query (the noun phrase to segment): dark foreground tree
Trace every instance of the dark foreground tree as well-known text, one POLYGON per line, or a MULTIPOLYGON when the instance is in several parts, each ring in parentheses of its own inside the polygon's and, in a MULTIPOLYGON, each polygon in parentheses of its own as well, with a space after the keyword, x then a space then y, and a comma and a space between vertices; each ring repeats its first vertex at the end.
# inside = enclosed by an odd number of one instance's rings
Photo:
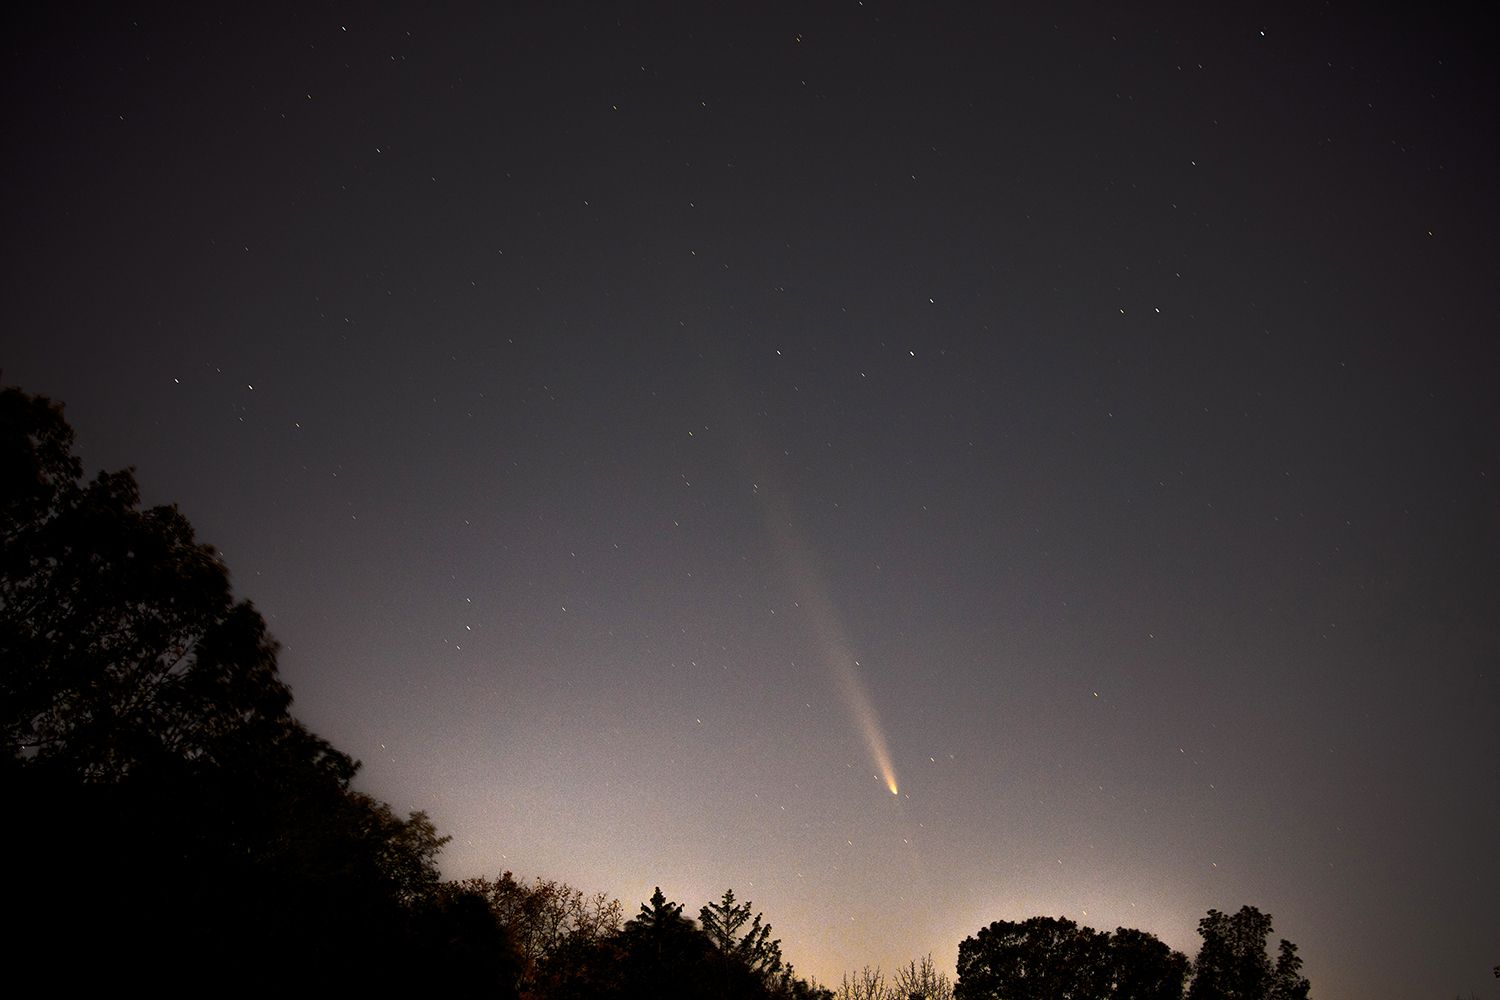
POLYGON ((725 892, 719 901, 703 906, 700 911, 700 926, 721 957, 726 979, 744 967, 755 978, 769 987, 777 983, 783 968, 783 962, 779 940, 770 939, 771 925, 762 923, 763 915, 758 913, 752 916, 752 903, 737 903, 732 889, 725 892))
POLYGON ((1272 917, 1251 906, 1245 906, 1232 916, 1212 909, 1198 923, 1203 943, 1193 967, 1193 977, 1187 1000, 1306 1000, 1311 984, 1300 975, 1301 961, 1292 942, 1281 940, 1277 960, 1274 966, 1267 952, 1267 940, 1272 931, 1272 917))
POLYGON ((1297 946, 1283 938, 1279 943, 1277 963, 1274 970, 1270 995, 1271 1000, 1308 1000, 1310 988, 1310 981, 1300 975, 1302 960, 1297 954, 1297 946))
MULTIPOLYGON (((603 893, 588 894, 565 883, 546 879, 520 880, 507 870, 498 879, 475 878, 443 885, 444 896, 464 895, 483 899, 497 922, 505 927, 515 947, 520 965, 517 985, 524 1000, 539 1000, 559 995, 559 984, 573 977, 573 968, 581 965, 621 931, 622 919, 621 903, 603 893)), ((590 971, 583 967, 580 978, 590 971)))
POLYGON ((1181 1000, 1191 964, 1185 954, 1174 951, 1153 935, 1136 929, 1117 928, 1109 942, 1113 975, 1112 1000, 1181 1000))
POLYGON ((959 944, 955 996, 960 1000, 1091 1000, 1107 996, 1111 977, 1109 962, 1108 936, 1064 918, 1034 917, 1020 923, 996 921, 959 944))
POLYGON ((669 901, 658 886, 649 901, 642 904, 636 917, 626 923, 619 940, 623 953, 623 997, 704 998, 719 995, 723 987, 714 974, 712 948, 707 938, 683 913, 683 905, 669 901))
POLYGON ((401 819, 388 806, 349 787, 359 764, 301 726, 290 714, 291 694, 277 673, 276 646, 251 604, 233 599, 226 568, 175 507, 142 508, 131 472, 103 473, 85 482, 60 406, 11 388, 0 393, 0 787, 10 821, 0 827, 0 857, 13 918, 7 983, 23 992, 71 986, 70 992, 138 990, 174 995, 438 988, 461 995, 514 996, 514 970, 505 935, 486 908, 438 897, 436 857, 445 839, 420 812, 401 819))
POLYGON ((1189 961, 1146 932, 1122 927, 1112 934, 1081 926, 1064 918, 1035 917, 1020 923, 997 921, 960 944, 954 993, 955 1000, 1180 1000, 1189 961))
POLYGON ((746 905, 735 903, 732 891, 702 910, 708 914, 708 933, 683 915, 683 905, 669 901, 659 887, 634 917, 615 934, 589 941, 581 940, 547 962, 531 996, 539 1000, 770 1000, 832 1000, 831 994, 795 976, 767 937, 769 929, 754 918, 740 916, 746 905))
POLYGON ((160 759, 207 761, 289 723, 290 693, 276 674, 276 647, 254 607, 232 598, 226 569, 213 548, 198 543, 186 518, 173 506, 143 509, 132 472, 102 473, 85 483, 79 459, 72 454, 73 434, 58 405, 13 389, 0 390, 0 734, 6 756, 61 764, 89 780, 114 780, 146 762, 160 759))

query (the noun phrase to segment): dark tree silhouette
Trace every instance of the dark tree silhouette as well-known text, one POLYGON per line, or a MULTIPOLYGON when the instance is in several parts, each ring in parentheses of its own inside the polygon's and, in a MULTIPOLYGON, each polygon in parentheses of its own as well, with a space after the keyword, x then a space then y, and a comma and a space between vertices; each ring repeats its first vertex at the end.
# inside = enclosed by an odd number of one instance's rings
POLYGON ((232 600, 227 571, 212 547, 197 544, 190 524, 175 507, 142 508, 132 472, 101 473, 86 483, 60 405, 7 388, 0 393, 0 662, 0 733, 6 755, 62 763, 90 780, 115 780, 145 761, 163 758, 212 760, 231 746, 289 724, 290 693, 276 674, 276 646, 251 604, 232 600))
POLYGON ((641 904, 638 914, 624 926, 624 935, 629 938, 646 942, 659 950, 675 936, 694 930, 691 920, 682 916, 683 904, 669 902, 658 885, 650 900, 641 904))
POLYGON ((515 998, 519 962, 506 929, 497 921, 486 900, 480 896, 464 893, 447 893, 434 899, 420 911, 408 946, 427 964, 430 971, 425 981, 411 984, 424 992, 440 982, 445 993, 464 997, 515 998))
POLYGON ((704 998, 722 995, 722 979, 714 974, 713 949, 707 938, 690 920, 682 915, 683 905, 668 901, 658 886, 649 901, 642 904, 636 917, 627 922, 619 938, 623 954, 622 997, 704 998))
POLYGON ((1268 937, 1272 931, 1272 917, 1251 906, 1245 906, 1233 916, 1212 909, 1198 922, 1203 944, 1195 961, 1187 1000, 1306 1000, 1311 984, 1299 975, 1302 960, 1297 956, 1295 946, 1283 939, 1275 966, 1266 951, 1268 937))
POLYGON ((895 1000, 953 1000, 953 985, 947 976, 937 971, 930 953, 919 961, 911 960, 906 967, 898 968, 893 976, 891 989, 895 1000))
POLYGON ((959 945, 955 997, 960 1000, 1092 1000, 1108 996, 1112 976, 1108 936, 1064 918, 1034 917, 1020 923, 996 921, 959 945))
POLYGON ((23 919, 10 940, 9 982, 24 991, 66 984, 78 992, 128 987, 170 994, 303 990, 374 991, 441 986, 454 993, 514 996, 514 959, 492 914, 480 919, 473 903, 438 898, 436 857, 445 840, 421 812, 402 820, 387 805, 350 788, 359 764, 301 726, 290 714, 291 694, 277 673, 276 646, 251 604, 233 599, 225 566, 175 507, 142 508, 131 472, 102 473, 86 483, 60 405, 7 388, 0 394, 0 782, 12 821, 0 828, 8 896, 23 919))
POLYGON ((1174 951, 1153 935, 1136 929, 1118 928, 1108 940, 1114 979, 1110 996, 1115 1000, 1181 1000, 1191 963, 1184 954, 1174 951))
POLYGON ((960 944, 954 997, 958 1000, 1040 1000, 1057 997, 1066 1000, 1181 1000, 1189 960, 1147 932, 1119 927, 1112 935, 1060 918, 1035 917, 1020 923, 996 922, 960 944))
POLYGON ((1283 938, 1279 943, 1278 958, 1273 972, 1271 989, 1269 996, 1274 1000, 1308 1000, 1310 988, 1310 981, 1300 975, 1302 960, 1297 954, 1296 946, 1283 938))
POLYGON ((705 905, 700 909, 700 924, 711 944, 733 965, 742 965, 768 985, 776 983, 783 966, 779 940, 770 939, 771 925, 762 923, 763 914, 752 915, 752 903, 737 904, 731 888, 726 891, 718 902, 705 905))
POLYGON ((544 974, 538 977, 528 996, 540 1000, 709 1000, 832 1000, 830 993, 796 976, 781 959, 779 947, 758 915, 751 917, 749 905, 736 903, 732 890, 702 910, 707 931, 683 915, 683 905, 669 901, 659 887, 636 915, 613 935, 571 941, 543 964, 544 974))
POLYGON ((1263 1000, 1269 993, 1273 968, 1266 952, 1266 940, 1272 929, 1271 918, 1254 907, 1246 906, 1233 916, 1212 909, 1199 921, 1199 932, 1203 942, 1194 965, 1194 978, 1188 994, 1189 1000, 1263 1000))
POLYGON ((476 878, 443 885, 443 894, 471 895, 483 899, 497 921, 507 928, 520 960, 519 989, 523 999, 559 996, 560 984, 574 978, 572 967, 583 964, 586 958, 600 961, 599 948, 620 932, 622 917, 620 902, 600 892, 590 895, 564 883, 540 878, 526 883, 507 871, 495 880, 476 878))

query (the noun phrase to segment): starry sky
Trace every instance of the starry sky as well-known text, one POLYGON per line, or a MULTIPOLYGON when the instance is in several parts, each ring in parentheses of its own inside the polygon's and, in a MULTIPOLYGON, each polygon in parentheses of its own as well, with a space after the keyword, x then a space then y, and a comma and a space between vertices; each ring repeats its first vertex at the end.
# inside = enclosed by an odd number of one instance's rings
POLYGON ((273 627, 301 719, 364 762, 361 787, 452 832, 445 874, 549 876, 638 905, 657 884, 692 912, 730 886, 766 913, 793 964, 824 979, 929 953, 950 969, 960 940, 993 920, 1058 914, 1099 928, 1142 927, 1192 955, 1204 911, 1258 905, 1300 949, 1319 1000, 1498 996, 1500 829, 1500 496, 1495 67, 1476 25, 1409 9, 1399 20, 1358 5, 934 5, 872 1, 807 4, 321 4, 13 10, 3 15, 3 381, 65 401, 89 470, 135 465, 147 502, 178 502, 273 627))

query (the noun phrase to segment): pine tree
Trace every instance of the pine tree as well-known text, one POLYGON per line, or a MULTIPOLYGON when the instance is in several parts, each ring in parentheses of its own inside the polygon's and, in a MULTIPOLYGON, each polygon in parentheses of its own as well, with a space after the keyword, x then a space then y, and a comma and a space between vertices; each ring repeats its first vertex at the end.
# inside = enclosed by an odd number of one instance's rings
POLYGON ((707 904, 701 908, 699 920, 701 927, 718 950, 725 953, 732 953, 735 949, 739 929, 751 916, 751 904, 737 904, 733 890, 727 889, 719 902, 707 904))
POLYGON ((727 889, 719 902, 706 905, 700 909, 700 925, 719 952, 742 963, 744 967, 768 985, 776 981, 784 963, 778 941, 770 938, 772 926, 762 923, 763 915, 757 913, 752 917, 752 904, 748 901, 742 904, 737 903, 732 889, 727 889))

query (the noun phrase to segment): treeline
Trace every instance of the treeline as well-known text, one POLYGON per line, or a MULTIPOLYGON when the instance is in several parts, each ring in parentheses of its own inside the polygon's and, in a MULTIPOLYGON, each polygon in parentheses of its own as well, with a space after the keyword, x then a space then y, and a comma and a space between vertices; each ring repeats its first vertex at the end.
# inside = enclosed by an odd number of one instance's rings
POLYGON ((1300 1000, 1308 995, 1294 947, 1284 941, 1274 965, 1264 949, 1271 921, 1248 906, 1231 917, 1212 910, 1200 925, 1205 942, 1194 964, 1142 931, 1099 932, 1051 917, 990 925, 961 944, 956 981, 936 972, 929 957, 891 975, 867 968, 829 990, 794 973, 762 915, 727 891, 691 919, 659 890, 628 921, 619 902, 553 882, 500 878, 442 882, 436 861, 446 839, 420 811, 403 816, 351 786, 360 764, 303 727, 290 713, 291 693, 277 674, 277 646, 253 605, 233 598, 225 565, 174 506, 143 508, 130 470, 85 478, 60 406, 16 389, 0 390, 0 791, 9 809, 3 831, 11 921, 7 985, 19 995, 142 988, 159 995, 250 995, 273 991, 393 994, 406 991, 534 1000, 661 998, 747 1000, 881 1000, 1060 997, 1171 1000, 1300 1000))
POLYGON ((131 471, 111 472, 86 481, 60 406, 8 388, 0 394, 0 766, 12 931, 7 942, 9 981, 30 990, 82 991, 136 986, 171 995, 307 990, 424 989, 436 983, 468 993, 512 995, 516 963, 504 931, 483 903, 441 892, 436 858, 445 840, 421 812, 404 817, 350 787, 359 764, 296 722, 263 619, 248 602, 233 600, 226 567, 174 506, 144 509, 131 471))

